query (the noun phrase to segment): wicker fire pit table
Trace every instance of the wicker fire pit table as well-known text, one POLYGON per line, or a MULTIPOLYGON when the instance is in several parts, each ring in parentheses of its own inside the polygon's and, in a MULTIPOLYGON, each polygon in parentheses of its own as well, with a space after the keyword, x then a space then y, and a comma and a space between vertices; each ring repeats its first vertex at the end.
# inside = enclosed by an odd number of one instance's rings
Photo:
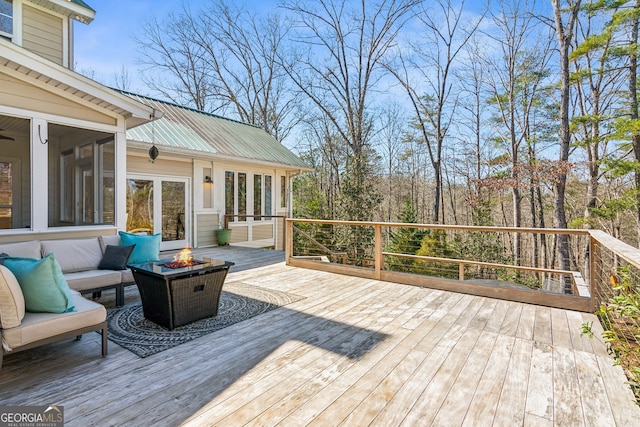
POLYGON ((193 265, 176 267, 172 260, 163 260, 156 262, 128 265, 132 271, 141 296, 142 305, 145 318, 171 330, 178 327, 200 319, 217 315, 221 292, 228 270, 234 263, 227 261, 207 258, 200 260, 194 260, 193 265))

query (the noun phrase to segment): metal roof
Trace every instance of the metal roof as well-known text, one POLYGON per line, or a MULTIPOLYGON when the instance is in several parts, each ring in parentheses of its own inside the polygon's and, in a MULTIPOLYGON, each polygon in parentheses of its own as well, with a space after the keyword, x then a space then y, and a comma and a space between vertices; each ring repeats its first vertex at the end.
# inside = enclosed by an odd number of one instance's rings
POLYGON ((127 130, 127 140, 181 149, 199 153, 207 157, 258 161, 293 167, 297 169, 312 170, 301 159, 264 130, 255 126, 197 110, 126 92, 122 93, 163 113, 162 118, 127 130))

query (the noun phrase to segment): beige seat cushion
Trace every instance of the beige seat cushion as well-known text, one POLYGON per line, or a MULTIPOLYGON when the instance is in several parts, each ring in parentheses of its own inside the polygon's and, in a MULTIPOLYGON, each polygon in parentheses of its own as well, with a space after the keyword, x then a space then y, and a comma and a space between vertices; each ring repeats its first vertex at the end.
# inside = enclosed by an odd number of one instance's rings
POLYGON ((78 239, 56 240, 41 240, 42 252, 43 257, 52 252, 56 260, 62 269, 63 273, 97 269, 103 255, 100 245, 99 238, 78 239))
POLYGON ((27 313, 20 326, 3 330, 3 341, 12 349, 43 339, 85 327, 96 325, 106 320, 106 308, 102 305, 88 300, 76 293, 72 293, 72 297, 77 311, 58 314, 50 313, 27 313))
POLYGON ((117 234, 113 235, 109 235, 101 236, 100 235, 99 240, 101 247, 103 254, 106 250, 106 246, 110 245, 115 246, 120 246, 120 236, 117 234))
POLYGON ((132 283, 135 281, 133 275, 132 271, 129 269, 125 270, 122 270, 120 271, 121 275, 121 279, 122 283, 132 283))
POLYGON ((34 240, 36 241, 29 241, 25 242, 4 244, 0 245, 0 253, 5 253, 13 257, 19 257, 34 258, 39 259, 42 257, 41 252, 41 246, 40 241, 34 240))
POLYGON ((7 267, 0 265, 0 328, 5 329, 19 326, 25 315, 25 303, 22 291, 16 278, 13 274, 7 267))
POLYGON ((92 270, 88 271, 83 271, 63 274, 70 288, 75 290, 80 291, 114 285, 121 283, 121 275, 120 271, 108 270, 92 270))

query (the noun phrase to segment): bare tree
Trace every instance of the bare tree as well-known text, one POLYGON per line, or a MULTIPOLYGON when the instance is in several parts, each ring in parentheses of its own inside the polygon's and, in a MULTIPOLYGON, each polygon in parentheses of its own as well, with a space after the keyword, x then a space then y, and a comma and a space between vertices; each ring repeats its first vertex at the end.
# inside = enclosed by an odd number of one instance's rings
MULTIPOLYGON (((570 115, 570 54, 580 7, 581 0, 568 0, 566 5, 560 0, 551 0, 553 11, 553 18, 558 44, 560 68, 560 128, 559 161, 560 165, 568 163, 571 140, 570 115)), ((554 221, 554 228, 567 229, 567 222, 565 206, 565 196, 567 180, 567 172, 558 175, 555 180, 554 221)), ((561 233, 558 237, 558 251, 560 259, 560 269, 570 270, 569 245, 568 236, 561 233)), ((571 285, 568 279, 565 288, 565 293, 571 293, 571 285)))
POLYGON ((371 141, 373 126, 371 110, 371 96, 380 83, 383 59, 395 42, 398 32, 410 16, 412 9, 422 0, 382 0, 375 4, 369 4, 365 1, 358 2, 357 6, 345 0, 320 0, 312 4, 298 0, 285 2, 283 7, 293 13, 299 30, 295 40, 298 50, 285 68, 301 92, 332 124, 336 133, 348 149, 349 155, 341 188, 344 199, 342 216, 348 219, 368 219, 379 200, 366 181, 370 172, 371 141))
POLYGON ((464 0, 455 8, 450 0, 437 0, 438 12, 424 9, 418 15, 425 32, 418 31, 417 41, 410 42, 410 53, 399 52, 396 63, 388 63, 387 67, 405 89, 416 115, 416 125, 420 132, 423 142, 427 148, 434 173, 435 187, 433 202, 432 222, 437 223, 444 219, 442 160, 443 162, 443 146, 453 121, 458 103, 458 96, 453 90, 452 69, 457 58, 461 53, 480 23, 480 18, 470 22, 464 12, 464 0))
MULTIPOLYGON (((523 164, 524 158, 528 153, 525 149, 528 141, 533 138, 531 124, 533 112, 537 105, 543 104, 540 100, 541 87, 544 82, 550 57, 550 45, 552 38, 537 27, 532 13, 535 7, 535 2, 530 3, 526 0, 515 0, 501 3, 500 11, 492 14, 492 31, 486 34, 497 47, 496 54, 486 58, 487 70, 487 85, 490 91, 492 105, 495 106, 493 119, 496 143, 504 152, 505 160, 509 162, 509 178, 503 181, 512 193, 512 227, 522 227, 522 209, 523 192, 529 184, 523 164)), ((522 250, 520 235, 515 233, 513 243, 514 264, 519 265, 522 250)))
POLYGON ((377 147, 382 157, 386 169, 385 173, 386 187, 384 192, 386 201, 386 211, 382 215, 385 220, 391 222, 400 213, 399 208, 402 207, 407 196, 411 197, 412 206, 415 206, 415 201, 412 194, 406 195, 400 185, 400 157, 404 149, 403 139, 406 133, 405 118, 402 110, 398 104, 391 104, 390 106, 383 108, 380 126, 381 128, 377 135, 378 143, 377 147))
POLYGON ((126 91, 130 91, 132 79, 128 69, 123 65, 119 73, 115 73, 113 77, 114 81, 114 87, 121 90, 126 91))
POLYGON ((206 63, 203 59, 205 54, 204 50, 194 43, 191 35, 193 23, 187 16, 171 14, 163 23, 154 18, 142 27, 141 35, 136 38, 141 50, 141 56, 138 62, 145 68, 141 76, 142 80, 150 89, 155 91, 163 98, 180 105, 188 105, 203 111, 214 112, 220 108, 215 107, 211 95, 209 70, 206 63))
POLYGON ((287 76, 277 58, 278 54, 284 47, 290 27, 286 22, 276 15, 261 17, 240 7, 232 6, 224 0, 215 0, 205 9, 193 12, 186 6, 180 14, 172 15, 163 24, 153 20, 144 27, 143 38, 139 40, 143 50, 143 63, 149 67, 163 72, 164 78, 146 77, 146 83, 166 97, 178 103, 186 103, 204 111, 217 112, 263 128, 278 140, 285 140, 297 122, 298 92, 291 90, 287 76))
MULTIPOLYGON (((640 117, 637 94, 638 88, 637 78, 638 68, 638 55, 637 48, 639 36, 639 26, 640 0, 634 0, 632 6, 633 13, 629 14, 630 18, 630 29, 629 46, 631 47, 629 57, 628 82, 630 119, 637 122, 640 117)), ((638 247, 640 247, 640 172, 636 171, 634 175, 636 196, 636 213, 638 236, 638 247)), ((640 134, 637 130, 632 133, 632 142, 635 161, 640 162, 640 134)))

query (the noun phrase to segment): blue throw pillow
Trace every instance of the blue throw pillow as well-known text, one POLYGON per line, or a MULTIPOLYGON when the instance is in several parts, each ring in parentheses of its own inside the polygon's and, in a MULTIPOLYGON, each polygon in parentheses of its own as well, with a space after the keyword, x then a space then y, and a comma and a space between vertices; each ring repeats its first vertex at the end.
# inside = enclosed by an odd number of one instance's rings
POLYGON ((4 264, 15 276, 23 292, 26 311, 31 312, 42 312, 61 313, 75 311, 72 296, 59 264, 55 259, 52 252, 42 259, 11 257, 4 259, 4 264))
POLYGON ((120 231, 120 246, 126 246, 135 245, 129 259, 129 264, 135 264, 159 261, 159 256, 161 239, 161 235, 160 233, 153 235, 142 235, 132 234, 120 231))

